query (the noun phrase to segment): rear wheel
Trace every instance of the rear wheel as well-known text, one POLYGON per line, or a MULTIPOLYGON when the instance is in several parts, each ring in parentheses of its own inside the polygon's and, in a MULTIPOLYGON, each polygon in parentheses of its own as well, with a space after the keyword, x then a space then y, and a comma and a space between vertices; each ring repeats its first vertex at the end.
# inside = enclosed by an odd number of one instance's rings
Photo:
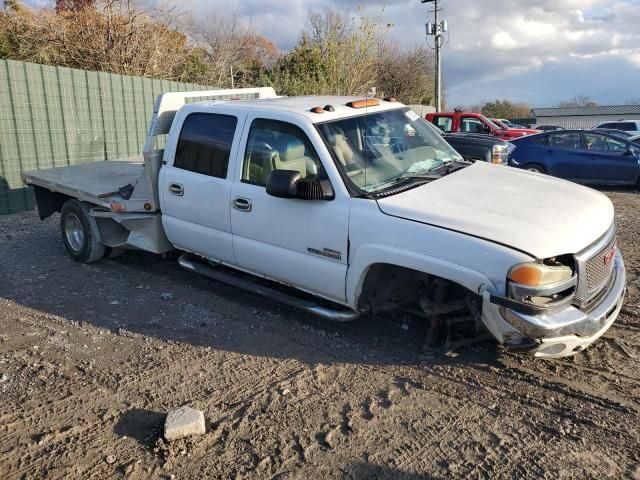
POLYGON ((530 164, 523 167, 525 170, 540 173, 546 173, 546 172, 543 167, 537 164, 530 164))
POLYGON ((76 200, 69 200, 63 206, 61 212, 61 231, 63 241, 68 252, 74 260, 84 263, 92 263, 100 260, 105 256, 106 247, 96 239, 94 233, 91 228, 91 220, 88 215, 87 210, 76 200))

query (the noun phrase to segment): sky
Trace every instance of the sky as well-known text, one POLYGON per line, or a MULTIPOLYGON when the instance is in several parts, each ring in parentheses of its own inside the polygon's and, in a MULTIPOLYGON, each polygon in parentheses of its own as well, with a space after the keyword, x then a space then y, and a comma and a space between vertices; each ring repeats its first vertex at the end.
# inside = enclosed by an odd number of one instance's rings
MULTIPOLYGON (((467 105, 505 98, 515 102, 525 102, 534 107, 552 106, 578 95, 585 95, 602 104, 624 104, 627 100, 640 98, 640 0, 441 0, 449 29, 446 45, 443 50, 443 74, 447 105, 467 105)), ((331 8, 356 14, 360 11, 372 15, 382 15, 385 21, 393 24, 391 34, 401 45, 412 46, 426 43, 424 24, 428 21, 429 7, 418 0, 355 1, 347 0, 185 0, 194 3, 194 13, 205 15, 220 12, 235 13, 250 24, 255 33, 267 36, 284 52, 294 47, 304 26, 308 13, 331 8)), ((50 0, 28 0, 32 4, 48 4, 50 0)))

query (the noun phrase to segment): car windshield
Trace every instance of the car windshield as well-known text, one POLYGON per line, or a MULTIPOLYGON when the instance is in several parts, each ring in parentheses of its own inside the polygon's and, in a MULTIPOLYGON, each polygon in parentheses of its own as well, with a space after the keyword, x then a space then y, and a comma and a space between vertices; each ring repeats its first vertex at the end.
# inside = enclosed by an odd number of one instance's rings
POLYGON ((318 124, 318 130, 336 158, 338 166, 342 169, 350 182, 364 192, 372 193, 386 189, 401 181, 422 176, 435 178, 447 173, 441 171, 443 166, 456 162, 463 162, 462 158, 437 132, 430 124, 409 108, 393 110, 369 114, 318 124))

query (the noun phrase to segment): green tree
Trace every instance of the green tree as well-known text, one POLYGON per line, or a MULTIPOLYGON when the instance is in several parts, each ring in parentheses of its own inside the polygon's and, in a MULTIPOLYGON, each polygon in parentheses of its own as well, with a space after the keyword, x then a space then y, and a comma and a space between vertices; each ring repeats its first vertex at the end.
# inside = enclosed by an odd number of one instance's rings
POLYGON ((496 99, 495 101, 485 103, 481 109, 481 113, 486 116, 492 118, 505 118, 510 119, 528 117, 530 113, 531 109, 529 105, 522 103, 514 103, 506 99, 500 100, 496 99))

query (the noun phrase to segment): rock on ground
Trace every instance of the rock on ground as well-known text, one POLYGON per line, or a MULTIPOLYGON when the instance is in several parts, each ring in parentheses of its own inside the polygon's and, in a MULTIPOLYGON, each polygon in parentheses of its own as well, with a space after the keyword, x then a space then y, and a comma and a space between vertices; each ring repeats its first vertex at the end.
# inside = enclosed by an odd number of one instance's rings
POLYGON ((206 433, 204 416, 203 412, 191 408, 187 406, 182 406, 169 412, 165 421, 164 434, 165 439, 169 441, 175 440, 195 435, 202 435, 206 433))

